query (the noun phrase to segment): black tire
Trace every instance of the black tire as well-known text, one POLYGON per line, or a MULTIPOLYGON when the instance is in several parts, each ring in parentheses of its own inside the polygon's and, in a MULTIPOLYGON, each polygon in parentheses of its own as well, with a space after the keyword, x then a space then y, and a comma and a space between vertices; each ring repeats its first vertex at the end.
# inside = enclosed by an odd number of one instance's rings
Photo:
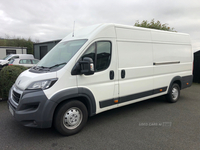
POLYGON ((59 107, 58 108, 55 113, 54 120, 54 126, 58 132, 62 134, 63 135, 67 136, 75 134, 81 131, 86 123, 88 118, 88 112, 86 106, 81 102, 76 100, 72 100, 65 103, 59 107))
POLYGON ((166 97, 167 97, 167 101, 171 103, 173 103, 177 102, 180 96, 180 88, 178 84, 174 83, 170 88, 168 93, 166 97))

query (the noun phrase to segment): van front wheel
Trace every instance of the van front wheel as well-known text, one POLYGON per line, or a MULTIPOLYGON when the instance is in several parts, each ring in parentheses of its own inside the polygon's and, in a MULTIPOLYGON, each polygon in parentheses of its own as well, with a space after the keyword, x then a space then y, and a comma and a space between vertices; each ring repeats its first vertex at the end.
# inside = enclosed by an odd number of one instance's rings
POLYGON ((63 105, 58 108, 55 114, 54 121, 54 126, 58 132, 62 134, 63 135, 67 135, 67 136, 75 134, 79 132, 83 128, 86 123, 88 118, 88 114, 86 106, 81 102, 76 100, 72 100, 68 102, 67 102, 63 105))
POLYGON ((174 103, 178 101, 180 94, 180 88, 178 84, 175 83, 171 86, 173 87, 170 87, 168 95, 167 93, 167 98, 168 102, 174 103))

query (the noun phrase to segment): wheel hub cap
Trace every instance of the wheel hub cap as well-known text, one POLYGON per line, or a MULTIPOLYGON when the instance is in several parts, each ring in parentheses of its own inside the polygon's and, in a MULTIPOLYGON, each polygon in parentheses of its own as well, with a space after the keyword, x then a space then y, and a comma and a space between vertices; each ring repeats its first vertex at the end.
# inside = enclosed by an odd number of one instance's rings
POLYGON ((71 109, 67 110, 64 116, 63 121, 65 127, 68 128, 73 129, 75 128, 81 123, 82 119, 82 115, 81 111, 77 108, 69 108, 71 109))
POLYGON ((178 97, 178 89, 177 88, 173 88, 172 91, 172 97, 175 101, 178 97))

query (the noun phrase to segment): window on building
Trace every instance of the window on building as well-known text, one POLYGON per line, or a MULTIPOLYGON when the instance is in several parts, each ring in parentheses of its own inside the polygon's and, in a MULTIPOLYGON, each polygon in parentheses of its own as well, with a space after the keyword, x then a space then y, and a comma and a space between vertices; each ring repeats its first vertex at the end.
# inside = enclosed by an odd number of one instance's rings
POLYGON ((6 50, 6 55, 15 54, 16 54, 16 50, 6 50))

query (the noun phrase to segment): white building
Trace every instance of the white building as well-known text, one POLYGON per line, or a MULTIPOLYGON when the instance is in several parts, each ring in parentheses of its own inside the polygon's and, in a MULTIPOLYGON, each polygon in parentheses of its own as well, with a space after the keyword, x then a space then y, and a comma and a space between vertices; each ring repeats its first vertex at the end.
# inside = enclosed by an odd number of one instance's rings
POLYGON ((0 60, 7 56, 7 55, 12 54, 27 54, 27 47, 12 47, 4 46, 0 46, 0 60))

